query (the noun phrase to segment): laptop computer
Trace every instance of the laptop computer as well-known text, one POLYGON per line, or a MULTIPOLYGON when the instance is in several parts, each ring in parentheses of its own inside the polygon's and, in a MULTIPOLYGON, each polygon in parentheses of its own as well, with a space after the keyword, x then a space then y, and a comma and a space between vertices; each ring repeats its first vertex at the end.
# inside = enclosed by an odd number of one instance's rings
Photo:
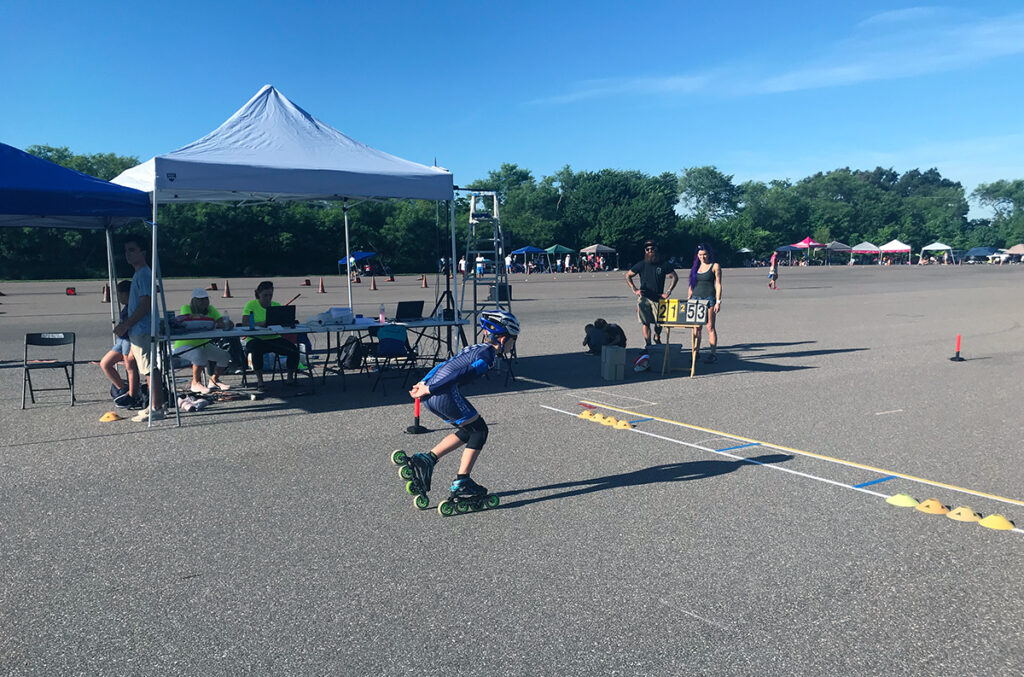
POLYGON ((279 306, 272 306, 266 309, 266 326, 271 326, 294 327, 296 324, 296 306, 288 305, 281 305, 279 306))
POLYGON ((399 301, 394 318, 396 322, 421 320, 423 311, 424 303, 422 299, 417 301, 399 301))

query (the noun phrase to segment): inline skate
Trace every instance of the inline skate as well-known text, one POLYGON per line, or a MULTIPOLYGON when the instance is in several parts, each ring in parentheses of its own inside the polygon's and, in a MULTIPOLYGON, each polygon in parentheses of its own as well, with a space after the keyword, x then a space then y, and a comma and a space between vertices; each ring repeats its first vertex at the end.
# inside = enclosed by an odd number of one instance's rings
POLYGON ((403 450, 399 449, 394 451, 391 457, 392 462, 399 467, 399 476, 406 481, 406 492, 415 496, 414 504, 417 509, 424 510, 429 507, 429 499, 427 495, 430 489, 432 472, 435 463, 431 457, 424 453, 418 453, 410 456, 403 450))
POLYGON ((443 516, 450 516, 457 512, 461 514, 470 512, 496 508, 499 504, 500 499, 497 495, 489 494, 486 488, 478 484, 470 478, 457 479, 452 483, 450 496, 438 505, 438 512, 443 516))

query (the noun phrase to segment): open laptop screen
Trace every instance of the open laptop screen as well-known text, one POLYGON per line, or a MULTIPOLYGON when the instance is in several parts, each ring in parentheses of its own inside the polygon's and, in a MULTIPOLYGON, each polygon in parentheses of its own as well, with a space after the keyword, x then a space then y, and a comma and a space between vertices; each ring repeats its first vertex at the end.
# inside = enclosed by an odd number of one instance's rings
POLYGON ((296 307, 289 305, 282 305, 280 306, 272 306, 266 309, 266 326, 273 326, 294 327, 296 323, 296 307))
POLYGON ((420 320, 422 317, 424 303, 423 299, 416 301, 399 301, 394 319, 397 321, 403 321, 420 320))

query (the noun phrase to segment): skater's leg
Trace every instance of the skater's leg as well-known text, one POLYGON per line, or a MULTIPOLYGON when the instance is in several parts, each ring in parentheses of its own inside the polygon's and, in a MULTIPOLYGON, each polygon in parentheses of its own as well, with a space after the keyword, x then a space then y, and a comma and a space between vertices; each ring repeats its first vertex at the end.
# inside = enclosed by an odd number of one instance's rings
POLYGON ((438 460, 445 455, 461 447, 465 442, 455 433, 450 433, 430 451, 438 460))
POLYGON ((116 364, 122 360, 123 356, 121 352, 110 350, 101 358, 100 365, 101 370, 111 383, 119 390, 124 388, 125 384, 116 369, 116 364))
POLYGON ((467 475, 471 474, 472 469, 480 453, 481 449, 473 449, 468 447, 463 450, 458 475, 467 475))

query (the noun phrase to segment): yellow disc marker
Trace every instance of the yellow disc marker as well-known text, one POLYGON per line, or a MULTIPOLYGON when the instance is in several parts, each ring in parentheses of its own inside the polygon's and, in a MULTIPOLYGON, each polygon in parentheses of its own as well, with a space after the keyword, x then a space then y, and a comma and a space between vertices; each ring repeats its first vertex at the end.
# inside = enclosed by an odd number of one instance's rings
POLYGON ((124 417, 119 416, 119 415, 112 411, 109 411, 99 418, 100 422, 110 422, 114 421, 123 420, 124 417))
POLYGON ((898 507, 916 507, 920 504, 918 501, 909 495, 904 493, 900 493, 890 497, 885 501, 889 504, 898 507))
POLYGON ((603 424, 607 426, 615 426, 618 422, 616 418, 608 416, 610 417, 605 417, 602 421, 603 424))
POLYGON ((584 410, 579 414, 579 418, 586 419, 594 419, 594 413, 590 410, 584 410))
POLYGON ((932 514, 937 515, 949 513, 949 508, 943 505, 936 499, 930 498, 920 503, 916 508, 917 510, 927 514, 932 514))
POLYGON ((620 420, 613 426, 617 429, 626 430, 630 430, 632 427, 628 421, 624 420, 620 420))
POLYGON ((978 521, 980 525, 990 529, 1001 530, 1010 530, 1014 529, 1015 525, 1003 516, 999 514, 992 514, 978 521))
POLYGON ((958 506, 958 507, 949 512, 946 516, 951 519, 961 522, 976 522, 980 520, 980 515, 967 506, 958 506))
POLYGON ((594 413, 591 419, 596 422, 603 422, 604 418, 605 418, 603 414, 598 413, 594 413))

